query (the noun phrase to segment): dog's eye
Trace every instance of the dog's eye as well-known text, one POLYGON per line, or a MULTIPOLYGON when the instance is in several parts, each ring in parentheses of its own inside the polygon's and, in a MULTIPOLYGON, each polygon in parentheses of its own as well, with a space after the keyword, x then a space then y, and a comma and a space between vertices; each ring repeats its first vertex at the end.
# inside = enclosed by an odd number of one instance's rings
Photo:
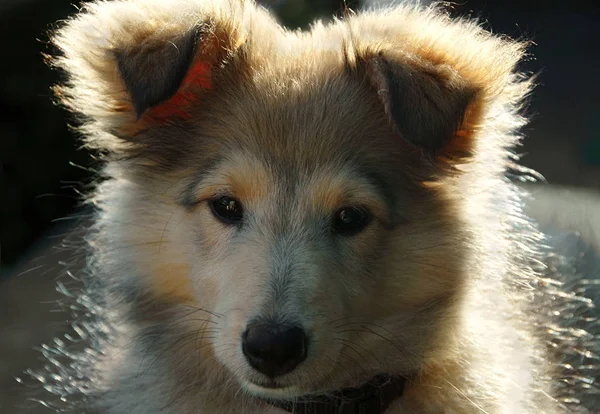
POLYGON ((366 208, 358 207, 344 207, 336 212, 333 219, 333 225, 334 229, 338 234, 348 236, 356 234, 363 230, 371 221, 371 214, 366 208))
POLYGON ((225 224, 235 224, 240 222, 243 217, 243 210, 240 202, 233 198, 226 196, 222 196, 212 199, 209 203, 214 216, 225 224))

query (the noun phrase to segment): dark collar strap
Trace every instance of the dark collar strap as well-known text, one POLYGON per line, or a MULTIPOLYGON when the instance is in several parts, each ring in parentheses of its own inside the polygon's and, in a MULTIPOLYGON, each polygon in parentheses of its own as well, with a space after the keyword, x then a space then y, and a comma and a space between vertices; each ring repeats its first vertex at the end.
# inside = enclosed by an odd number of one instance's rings
POLYGON ((382 414, 391 404, 396 399, 402 396, 407 380, 403 377, 378 376, 361 387, 341 390, 325 396, 311 396, 303 397, 293 402, 289 402, 281 401, 271 402, 272 405, 294 414, 382 414))

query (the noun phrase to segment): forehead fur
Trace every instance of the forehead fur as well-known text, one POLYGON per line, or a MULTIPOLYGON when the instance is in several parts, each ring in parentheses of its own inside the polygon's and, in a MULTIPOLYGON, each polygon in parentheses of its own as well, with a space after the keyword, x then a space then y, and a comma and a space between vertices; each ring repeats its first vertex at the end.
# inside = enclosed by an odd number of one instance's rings
POLYGON ((332 68, 323 55, 324 64, 303 65, 303 71, 298 70, 299 61, 289 62, 289 67, 275 65, 255 72, 253 77, 240 84, 222 85, 221 93, 213 98, 210 108, 199 108, 194 123, 198 136, 216 139, 223 146, 231 150, 241 147, 263 157, 270 158, 269 163, 308 168, 321 164, 341 162, 353 152, 358 158, 361 149, 379 144, 382 151, 392 151, 396 144, 383 113, 376 98, 362 81, 345 76, 342 66, 332 68))

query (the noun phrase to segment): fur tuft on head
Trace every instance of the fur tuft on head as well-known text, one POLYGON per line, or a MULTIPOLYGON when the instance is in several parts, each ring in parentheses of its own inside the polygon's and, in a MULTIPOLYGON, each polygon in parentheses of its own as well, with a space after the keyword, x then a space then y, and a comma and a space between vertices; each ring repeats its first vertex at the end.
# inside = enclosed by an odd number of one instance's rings
POLYGON ((432 156, 454 163, 468 159, 476 149, 475 136, 485 112, 496 106, 514 108, 530 88, 530 83, 520 81, 513 72, 524 51, 524 44, 494 37, 468 20, 459 24, 447 17, 436 4, 425 11, 415 6, 402 6, 383 11, 364 13, 329 26, 315 25, 312 32, 305 35, 288 34, 263 10, 248 1, 222 1, 216 0, 167 2, 156 0, 137 2, 120 0, 109 2, 101 1, 85 5, 80 14, 55 33, 54 42, 62 52, 62 56, 55 58, 53 64, 67 72, 68 82, 56 89, 60 102, 73 112, 84 116, 83 134, 89 147, 114 153, 136 152, 145 146, 143 130, 192 118, 196 109, 211 106, 211 94, 220 94, 220 84, 239 82, 267 59, 273 64, 296 65, 299 71, 304 63, 293 61, 293 53, 327 53, 336 41, 351 45, 355 54, 352 64, 369 79, 393 127, 404 139, 432 156))

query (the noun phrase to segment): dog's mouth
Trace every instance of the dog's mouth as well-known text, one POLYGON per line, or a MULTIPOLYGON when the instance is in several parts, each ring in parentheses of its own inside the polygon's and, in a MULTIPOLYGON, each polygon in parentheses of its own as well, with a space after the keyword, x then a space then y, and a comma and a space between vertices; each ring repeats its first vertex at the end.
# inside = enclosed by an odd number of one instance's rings
POLYGON ((304 393, 298 386, 289 384, 283 384, 279 382, 270 380, 266 381, 249 381, 249 380, 242 383, 245 389, 258 398, 275 399, 281 399, 296 398, 304 393))
POLYGON ((294 391, 289 387, 284 387, 274 381, 270 382, 251 383, 267 392, 256 396, 273 406, 291 413, 321 413, 344 412, 363 412, 373 414, 383 413, 395 399, 400 398, 404 392, 407 378, 403 377, 384 375, 380 375, 358 387, 335 390, 327 393, 320 394, 316 392, 306 395, 295 395, 299 390, 294 391))
POLYGON ((274 381, 258 382, 250 381, 251 384, 257 387, 268 389, 280 389, 285 388, 287 387, 274 381))

